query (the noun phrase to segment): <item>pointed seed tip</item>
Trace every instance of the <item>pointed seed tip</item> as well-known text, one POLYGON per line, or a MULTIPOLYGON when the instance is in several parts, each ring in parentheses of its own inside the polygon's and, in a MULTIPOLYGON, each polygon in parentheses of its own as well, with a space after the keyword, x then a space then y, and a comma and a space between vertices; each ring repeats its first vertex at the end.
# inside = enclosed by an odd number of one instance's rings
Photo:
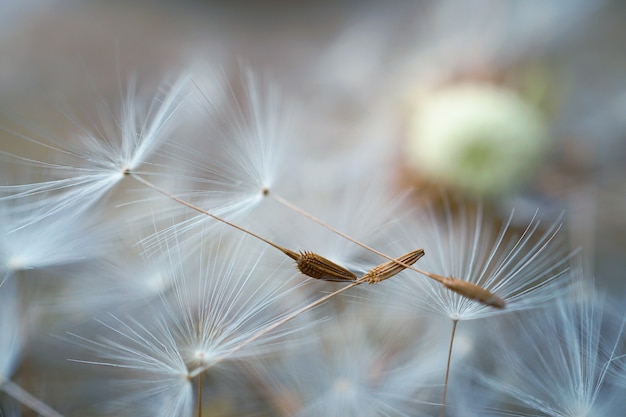
POLYGON ((357 280, 357 276, 352 272, 345 268, 313 252, 305 251, 301 252, 296 260, 296 266, 301 273, 312 278, 332 282, 348 282, 357 280))
POLYGON ((412 265, 424 255, 423 249, 417 249, 392 260, 378 265, 368 271, 361 279, 367 282, 368 284, 377 283, 390 278, 401 272, 408 267, 412 265), (403 266, 399 263, 405 264, 403 266))
POLYGON ((494 294, 493 293, 492 297, 487 300, 486 303, 487 304, 491 306, 499 309, 503 309, 506 307, 506 303, 503 299, 498 296, 494 294))
POLYGON ((460 295, 477 301, 481 303, 492 307, 501 309, 505 307, 505 301, 500 297, 486 289, 476 284, 453 277, 445 278, 445 279, 442 283, 444 286, 460 295))

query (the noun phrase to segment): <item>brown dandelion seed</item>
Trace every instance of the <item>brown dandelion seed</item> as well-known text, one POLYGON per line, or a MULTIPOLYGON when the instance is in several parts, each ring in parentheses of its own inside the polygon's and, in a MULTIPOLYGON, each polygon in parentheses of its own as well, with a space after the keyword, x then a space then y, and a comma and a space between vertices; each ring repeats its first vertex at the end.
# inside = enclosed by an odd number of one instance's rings
POLYGON ((441 283, 447 288, 465 297, 476 300, 486 305, 501 309, 505 307, 505 302, 502 298, 479 286, 470 282, 450 277, 446 278, 442 277, 441 283))
POLYGON ((370 284, 377 283, 392 277, 399 273, 408 267, 412 265, 424 255, 424 249, 417 249, 401 256, 392 261, 389 261, 379 265, 369 270, 361 279, 370 284), (399 263, 405 264, 403 266, 399 263))
POLYGON ((296 261, 296 266, 301 273, 315 279, 334 282, 356 281, 357 277, 354 273, 331 261, 315 253, 306 251, 297 253, 283 248, 282 251, 288 256, 296 261))

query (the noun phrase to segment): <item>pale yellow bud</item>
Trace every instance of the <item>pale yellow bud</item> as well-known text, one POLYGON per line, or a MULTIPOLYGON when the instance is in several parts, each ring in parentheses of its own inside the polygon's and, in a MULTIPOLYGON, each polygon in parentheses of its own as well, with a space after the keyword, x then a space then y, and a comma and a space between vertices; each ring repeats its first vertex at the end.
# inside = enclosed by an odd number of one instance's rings
POLYGON ((415 109, 410 121, 406 157, 411 168, 431 181, 478 194, 493 194, 511 191, 523 184, 535 173, 549 145, 549 137, 546 124, 538 110, 522 99, 515 91, 485 83, 464 83, 442 87, 424 96, 415 109))

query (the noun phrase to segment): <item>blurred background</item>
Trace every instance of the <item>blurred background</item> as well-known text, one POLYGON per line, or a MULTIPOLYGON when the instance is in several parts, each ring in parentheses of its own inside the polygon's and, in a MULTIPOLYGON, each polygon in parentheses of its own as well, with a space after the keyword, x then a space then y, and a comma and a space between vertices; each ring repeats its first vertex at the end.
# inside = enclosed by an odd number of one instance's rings
MULTIPOLYGON (((0 3, 0 124, 44 127, 50 133, 61 137, 69 125, 54 109, 63 104, 76 109, 94 99, 94 92, 109 102, 120 99, 119 86, 132 76, 142 83, 158 83, 163 77, 190 69, 200 84, 218 71, 227 75, 242 64, 269 77, 296 110, 293 131, 297 138, 315 144, 320 153, 362 152, 364 164, 375 162, 380 148, 388 153, 387 166, 400 188, 408 185, 425 194, 442 185, 486 198, 504 211, 514 207, 531 215, 537 207, 552 218, 564 209, 573 245, 582 247, 588 270, 595 272, 599 284, 623 293, 626 239, 626 104, 625 1, 422 1, 418 2, 332 1, 100 1, 45 0, 0 3)), ((4 151, 27 145, 4 132, 0 137, 4 151)))

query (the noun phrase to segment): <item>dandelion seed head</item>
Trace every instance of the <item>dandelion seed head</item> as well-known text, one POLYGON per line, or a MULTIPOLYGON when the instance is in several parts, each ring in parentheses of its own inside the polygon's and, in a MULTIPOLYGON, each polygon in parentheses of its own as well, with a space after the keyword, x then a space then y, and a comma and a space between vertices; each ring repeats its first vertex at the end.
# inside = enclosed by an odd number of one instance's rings
POLYGON ((95 210, 89 213, 48 214, 45 206, 46 198, 29 198, 19 201, 0 201, 0 261, 9 271, 16 271, 32 269, 38 269, 80 262, 97 257, 101 253, 106 251, 107 241, 113 233, 112 228, 103 222, 97 225, 96 219, 99 212, 95 210))
POLYGON ((163 84, 152 98, 146 99, 137 90, 135 82, 131 80, 128 84, 126 95, 116 114, 111 108, 100 108, 101 128, 96 128, 81 141, 86 148, 84 152, 90 156, 94 164, 112 170, 111 176, 119 181, 130 173, 135 171, 152 156, 172 133, 181 117, 176 117, 181 106, 189 94, 188 86, 189 76, 184 74, 168 87, 163 84))
MULTIPOLYGON (((217 77, 221 91, 217 94, 213 91, 206 92, 202 85, 195 88, 196 105, 203 113, 190 124, 188 136, 192 145, 170 144, 161 154, 169 158, 171 166, 176 166, 180 172, 171 174, 177 179, 175 195, 219 217, 234 221, 256 219, 256 210, 267 197, 280 178, 284 178, 289 166, 287 132, 288 116, 279 93, 274 86, 264 82, 250 71, 245 71, 241 77, 227 82, 217 77)), ((168 239, 173 235, 185 231, 191 239, 204 224, 215 224, 214 220, 204 214, 189 215, 187 206, 168 211, 169 215, 180 212, 186 217, 175 226, 171 228, 168 239)))
POLYGON ((88 122, 82 121, 77 117, 63 113, 74 124, 75 132, 66 134, 61 138, 45 137, 41 139, 28 136, 22 133, 12 132, 19 139, 37 144, 56 157, 55 161, 40 161, 26 157, 6 154, 13 159, 32 169, 37 169, 46 175, 46 181, 4 185, 0 186, 1 199, 11 201, 44 196, 45 202, 40 208, 41 214, 32 222, 38 222, 60 213, 76 213, 91 208, 114 188, 129 174, 136 171, 152 158, 173 132, 179 121, 178 112, 187 95, 188 76, 183 75, 166 91, 153 97, 145 106, 131 81, 127 93, 120 106, 111 106, 100 100, 100 107, 96 112, 100 120, 94 121, 94 116, 87 116, 88 122))
POLYGON ((213 360, 216 356, 214 352, 208 349, 197 349, 193 351, 191 357, 193 361, 194 365, 203 366, 211 364, 213 360))
POLYGON ((624 318, 613 316, 605 299, 593 290, 585 296, 565 297, 559 298, 545 308, 531 311, 514 317, 505 324, 512 332, 505 332, 498 329, 505 337, 499 338, 495 358, 508 373, 503 377, 496 378, 490 375, 481 375, 481 381, 487 386, 504 396, 506 404, 522 404, 552 417, 594 417, 619 415, 623 409, 623 397, 607 383, 608 370, 612 367, 616 349, 624 343, 624 318))
POLYGON ((545 226, 536 213, 524 229, 516 231, 511 227, 514 212, 499 226, 486 216, 481 205, 474 212, 462 202, 458 213, 452 213, 447 202, 443 218, 430 209, 422 219, 416 216, 403 221, 401 229, 388 232, 396 241, 401 235, 407 246, 423 247, 427 254, 419 262, 419 269, 445 277, 450 277, 476 285, 501 298, 505 303, 505 309, 497 309, 449 290, 439 283, 429 279, 393 280, 387 288, 404 306, 421 309, 444 315, 453 320, 469 320, 517 310, 534 308, 562 295, 568 282, 567 276, 569 253, 560 232, 562 226, 560 219, 545 226))
POLYGON ((243 347, 239 347, 242 342, 266 328, 286 315, 289 307, 288 299, 298 287, 295 274, 291 268, 282 268, 283 263, 265 259, 263 246, 245 237, 235 241, 219 236, 200 242, 194 257, 182 253, 180 246, 164 247, 170 260, 171 287, 153 302, 149 313, 143 310, 128 313, 123 317, 112 316, 100 322, 105 327, 97 340, 78 337, 81 343, 100 358, 86 362, 94 364, 133 369, 140 373, 163 376, 164 383, 172 378, 184 378, 197 375, 198 369, 206 369, 223 360, 233 360, 256 355, 274 349, 277 339, 293 330, 288 324, 243 347))
MULTIPOLYGON (((206 175, 206 181, 212 181, 215 186, 219 181, 226 191, 230 191, 234 198, 238 193, 242 199, 246 194, 257 203, 275 184, 277 179, 284 171, 287 160, 287 140, 288 115, 277 88, 246 69, 237 81, 222 84, 224 91, 218 95, 224 99, 220 102, 214 102, 212 97, 199 90, 200 104, 207 112, 204 118, 215 133, 207 140, 202 133, 204 148, 211 152, 211 158, 205 158, 201 171, 206 175)), ((204 125, 202 132, 206 131, 204 125)))

